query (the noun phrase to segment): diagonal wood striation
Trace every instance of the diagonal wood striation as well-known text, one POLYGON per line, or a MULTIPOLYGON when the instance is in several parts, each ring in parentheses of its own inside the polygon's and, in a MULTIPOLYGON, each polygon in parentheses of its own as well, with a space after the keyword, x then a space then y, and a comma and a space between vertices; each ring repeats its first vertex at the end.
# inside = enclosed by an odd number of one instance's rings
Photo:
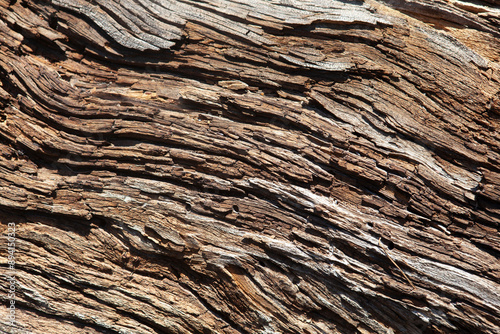
MULTIPOLYGON (((9 222, 17 223, 18 323, 31 332, 144 333, 497 333, 500 314, 500 134, 498 4, 454 1, 437 5, 427 1, 190 1, 105 1, 0 1, 0 220, 5 231, 9 222), (412 288, 384 249, 416 287, 412 288)), ((0 328, 8 328, 3 316, 0 328)))

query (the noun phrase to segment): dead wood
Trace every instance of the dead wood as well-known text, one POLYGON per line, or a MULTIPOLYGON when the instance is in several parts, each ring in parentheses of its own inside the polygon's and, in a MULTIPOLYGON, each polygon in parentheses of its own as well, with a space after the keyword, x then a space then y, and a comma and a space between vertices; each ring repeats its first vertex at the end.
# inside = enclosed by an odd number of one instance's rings
MULTIPOLYGON (((9 326, 6 307, 0 308, 0 330, 16 333, 499 333, 500 303, 500 95, 500 5, 499 1, 357 0, 308 1, 80 0, 0 1, 0 171, 1 271, 9 271, 7 237, 9 224, 15 223, 16 328, 9 326)), ((9 305, 8 293, 1 293, 2 305, 9 305)), ((9 290, 9 280, 0 280, 4 292, 9 290)))

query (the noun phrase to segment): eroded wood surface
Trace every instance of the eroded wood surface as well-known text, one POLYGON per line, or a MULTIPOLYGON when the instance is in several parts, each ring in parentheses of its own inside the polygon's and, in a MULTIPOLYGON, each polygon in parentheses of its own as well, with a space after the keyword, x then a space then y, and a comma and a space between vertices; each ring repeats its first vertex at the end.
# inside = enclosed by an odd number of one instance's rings
MULTIPOLYGON (((18 288, 17 333, 213 333, 500 333, 498 322, 500 315, 500 202, 499 2, 403 0, 371 1, 158 1, 55 0, 51 1, 0 1, 0 226, 5 233, 9 221, 17 224, 16 262, 18 288), (411 286, 389 255, 416 288, 411 286)), ((0 330, 12 331, 2 315, 0 330)), ((8 267, 2 256, 2 271, 8 267)))

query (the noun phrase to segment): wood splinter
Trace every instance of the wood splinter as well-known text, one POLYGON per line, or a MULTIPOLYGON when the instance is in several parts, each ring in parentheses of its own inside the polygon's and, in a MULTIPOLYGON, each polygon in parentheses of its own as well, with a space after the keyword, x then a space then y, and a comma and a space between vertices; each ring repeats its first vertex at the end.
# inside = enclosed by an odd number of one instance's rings
POLYGON ((412 287, 413 289, 417 289, 416 288, 409 278, 407 276, 399 266, 392 258, 388 253, 383 247, 381 243, 381 236, 378 241, 379 247, 383 250, 386 255, 390 260, 399 270, 408 282, 412 287))

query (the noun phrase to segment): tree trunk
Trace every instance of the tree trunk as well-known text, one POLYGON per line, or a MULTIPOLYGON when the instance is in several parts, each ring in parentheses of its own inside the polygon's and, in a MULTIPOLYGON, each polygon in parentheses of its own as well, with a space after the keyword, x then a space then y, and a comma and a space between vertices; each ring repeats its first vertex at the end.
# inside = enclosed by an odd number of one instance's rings
POLYGON ((0 331, 14 333, 499 333, 500 303, 500 2, 408 0, 286 0, 276 1, 208 0, 92 0, 0 1, 0 156, 1 286, 0 331))

